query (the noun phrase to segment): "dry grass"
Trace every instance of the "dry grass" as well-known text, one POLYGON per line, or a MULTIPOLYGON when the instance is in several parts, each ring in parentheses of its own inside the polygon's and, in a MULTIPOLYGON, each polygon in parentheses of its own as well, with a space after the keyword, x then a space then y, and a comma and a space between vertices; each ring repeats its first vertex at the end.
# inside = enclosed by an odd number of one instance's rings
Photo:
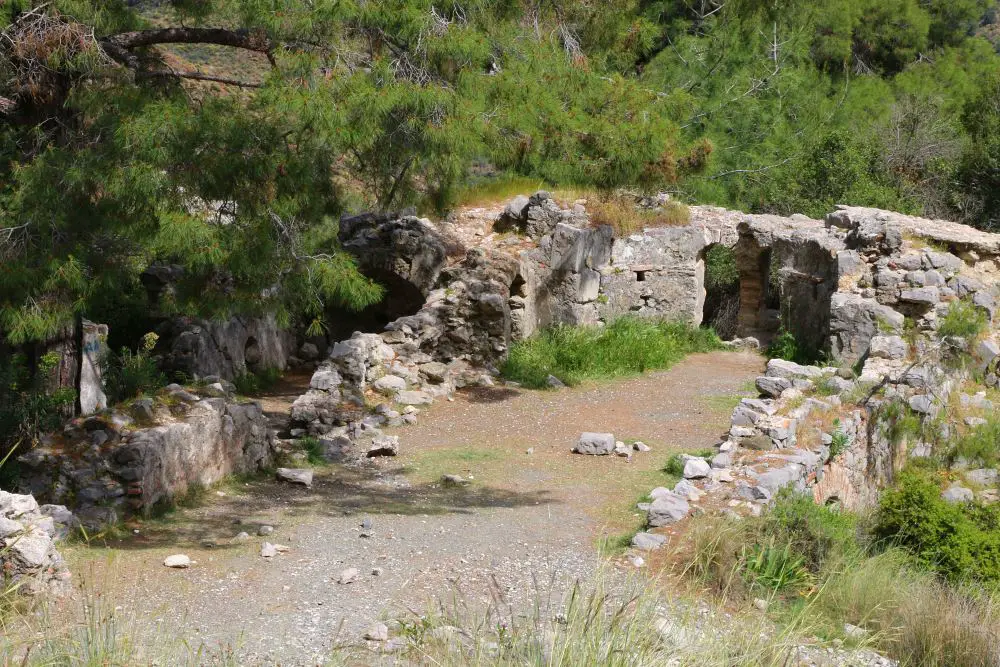
POLYGON ((890 550, 876 556, 845 563, 827 578, 811 603, 816 614, 835 623, 849 622, 873 631, 875 645, 886 654, 898 658, 904 665, 972 667, 1000 664, 1000 598, 994 593, 972 588, 952 587, 928 573, 914 570, 903 553, 890 550))
MULTIPOLYGON (((976 667, 1000 664, 1000 593, 973 587, 953 586, 914 566, 905 553, 891 549, 871 556, 863 550, 846 551, 823 564, 810 591, 793 593, 776 591, 770 595, 769 615, 777 624, 800 629, 806 627, 816 636, 849 640, 845 635, 845 622, 867 629, 865 645, 900 661, 901 665, 976 667)), ((672 547, 665 560, 664 573, 671 578, 671 589, 711 595, 718 603, 737 610, 751 608, 752 597, 769 597, 748 587, 744 571, 745 546, 758 539, 755 521, 736 522, 721 517, 704 521, 672 547)))
POLYGON ((612 227, 617 238, 639 233, 648 228, 684 226, 690 223, 690 212, 687 206, 682 203, 671 200, 662 209, 647 209, 638 207, 633 198, 624 196, 598 197, 588 199, 586 207, 590 215, 593 226, 608 225, 612 227))

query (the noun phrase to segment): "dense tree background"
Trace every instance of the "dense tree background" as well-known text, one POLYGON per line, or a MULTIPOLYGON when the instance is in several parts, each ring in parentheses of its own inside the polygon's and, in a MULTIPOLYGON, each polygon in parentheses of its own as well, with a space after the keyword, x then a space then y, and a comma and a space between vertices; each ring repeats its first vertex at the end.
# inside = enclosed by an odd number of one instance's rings
POLYGON ((556 185, 669 190, 684 200, 759 211, 821 215, 839 202, 959 219, 988 229, 1000 224, 1000 57, 993 42, 997 6, 993 0, 565 0, 353 0, 183 0, 129 3, 119 0, 58 0, 36 7, 27 0, 8 0, 0 9, 0 336, 14 344, 46 337, 80 313, 120 322, 145 308, 139 275, 155 261, 183 267, 183 277, 162 308, 187 314, 276 311, 285 320, 316 321, 329 302, 362 308, 381 294, 336 247, 336 220, 343 211, 413 205, 443 211, 483 175, 522 175, 556 185))

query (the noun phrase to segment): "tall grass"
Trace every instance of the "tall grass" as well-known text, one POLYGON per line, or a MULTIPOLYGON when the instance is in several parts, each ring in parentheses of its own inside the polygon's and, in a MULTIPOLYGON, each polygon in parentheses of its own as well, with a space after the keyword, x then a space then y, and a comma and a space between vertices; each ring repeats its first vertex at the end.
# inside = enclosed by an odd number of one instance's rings
POLYGON ((872 634, 874 645, 885 654, 900 660, 902 664, 926 667, 976 667, 1000 664, 1000 599, 993 593, 970 586, 950 586, 930 573, 915 568, 909 556, 900 550, 891 549, 876 555, 853 558, 830 570, 810 603, 809 612, 831 624, 842 625, 845 621, 865 628, 872 634))
POLYGON ((503 174, 492 178, 484 179, 469 185, 457 192, 452 201, 452 206, 456 208, 500 203, 519 195, 530 195, 545 188, 546 184, 540 179, 507 174, 503 174))
MULTIPOLYGON (((758 615, 733 618, 721 609, 665 598, 658 582, 639 577, 626 578, 601 571, 585 581, 573 583, 560 592, 554 582, 535 587, 529 611, 510 605, 498 595, 485 609, 470 605, 458 594, 422 617, 411 616, 398 622, 398 635, 407 641, 402 657, 395 656, 384 664, 420 664, 483 667, 571 667, 597 665, 612 667, 695 666, 774 666, 795 664, 793 656, 798 646, 807 642, 808 628, 798 624, 780 628, 758 615)), ((340 656, 349 664, 354 664, 348 656, 340 656)))
POLYGON ((628 317, 619 319, 605 327, 555 327, 514 345, 503 368, 505 377, 533 388, 544 388, 549 374, 572 386, 587 380, 595 380, 634 375, 650 370, 669 368, 689 353, 710 351, 721 347, 721 342, 712 331, 681 323, 628 317))
POLYGON ((862 520, 813 504, 808 498, 783 493, 773 509, 761 517, 738 522, 720 517, 701 521, 670 555, 680 583, 687 582, 699 594, 709 593, 720 603, 735 609, 750 607, 750 601, 760 596, 769 601, 768 613, 778 624, 809 630, 820 637, 845 639, 845 622, 866 629, 864 644, 906 665, 974 667, 1000 664, 1000 596, 995 590, 968 583, 951 584, 924 568, 903 549, 881 547, 867 539, 862 520))

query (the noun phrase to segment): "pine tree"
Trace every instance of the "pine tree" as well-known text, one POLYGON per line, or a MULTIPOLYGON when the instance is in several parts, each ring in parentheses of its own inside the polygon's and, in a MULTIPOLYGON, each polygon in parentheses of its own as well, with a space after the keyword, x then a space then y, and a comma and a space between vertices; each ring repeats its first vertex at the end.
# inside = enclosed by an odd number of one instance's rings
POLYGON ((614 14, 581 2, 526 9, 514 0, 352 2, 291 0, 280 3, 175 0, 154 13, 117 1, 57 0, 34 9, 24 0, 0 8, 0 111, 7 121, 0 133, 0 253, 0 333, 13 343, 45 337, 73 316, 126 286, 137 286, 137 276, 155 261, 180 266, 184 275, 163 307, 186 313, 278 312, 285 321, 299 315, 317 321, 328 301, 359 308, 380 299, 380 288, 362 276, 336 243, 337 216, 352 203, 388 209, 427 200, 445 206, 473 160, 487 159, 504 168, 554 181, 605 186, 666 182, 677 177, 676 132, 662 97, 616 75, 614 68, 633 62, 652 42, 654 23, 633 18, 637 3, 624 1, 614 14), (205 54, 232 65, 225 71, 188 65, 205 54))

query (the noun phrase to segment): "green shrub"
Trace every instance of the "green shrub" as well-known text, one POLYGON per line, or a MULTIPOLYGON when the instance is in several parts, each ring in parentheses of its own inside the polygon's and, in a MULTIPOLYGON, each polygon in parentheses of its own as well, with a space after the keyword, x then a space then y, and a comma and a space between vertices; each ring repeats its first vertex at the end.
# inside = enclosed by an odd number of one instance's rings
POLYGON ((905 403, 899 400, 895 400, 884 403, 880 406, 875 420, 878 424, 884 436, 894 445, 900 444, 905 440, 919 440, 923 434, 923 422, 919 414, 915 412, 905 403))
POLYGON ((298 439, 297 444, 300 449, 306 453, 308 462, 312 465, 321 465, 327 462, 324 456, 324 448, 321 442, 316 438, 311 435, 298 439))
POLYGON ((832 459, 842 453, 850 443, 850 438, 842 429, 838 419, 834 421, 835 431, 831 434, 830 453, 829 458, 832 459))
POLYGON ((267 391, 272 388, 280 380, 281 372, 278 368, 268 368, 257 372, 246 370, 240 373, 234 377, 233 383, 236 388, 237 393, 246 396, 255 396, 267 391))
POLYGON ((739 273, 733 249, 721 244, 714 244, 705 251, 705 288, 710 291, 715 290, 730 291, 736 289, 739 284, 739 273))
POLYGON ((974 427, 965 433, 955 438, 951 444, 951 449, 947 456, 952 459, 963 458, 970 462, 974 462, 986 467, 992 467, 1000 461, 1000 417, 992 411, 985 415, 986 423, 974 427))
POLYGON ((669 458, 663 469, 664 472, 672 476, 679 478, 683 476, 683 471, 685 463, 684 455, 693 456, 702 458, 709 462, 715 453, 714 449, 704 449, 690 452, 680 452, 672 454, 669 458))
POLYGON ((953 581, 970 580, 994 583, 1000 582, 1000 532, 996 528, 1000 520, 998 508, 965 504, 952 504, 942 499, 940 485, 933 472, 921 469, 909 469, 902 474, 896 487, 884 493, 879 504, 873 534, 884 543, 898 546, 913 555, 921 565, 953 581))
POLYGON ((503 368, 505 377, 532 388, 544 388, 549 374, 569 385, 574 385, 586 380, 605 379, 637 374, 650 370, 668 368, 689 353, 710 351, 722 347, 719 339, 713 332, 681 323, 626 317, 615 321, 604 327, 554 327, 513 346, 503 368))
POLYGON ((160 371, 151 353, 156 344, 158 337, 153 333, 149 333, 144 336, 138 351, 134 352, 123 346, 118 354, 109 353, 103 361, 103 374, 106 392, 110 403, 115 404, 146 394, 166 384, 166 378, 160 371))
POLYGON ((952 302, 944 315, 938 323, 937 332, 941 338, 954 337, 973 339, 980 335, 987 325, 988 319, 985 313, 968 301, 961 300, 952 302))
POLYGON ((794 361, 801 356, 798 343, 794 335, 790 332, 783 329, 775 336, 767 350, 768 357, 794 361))
POLYGON ((825 358, 823 351, 803 345, 791 332, 782 327, 772 340, 767 350, 768 358, 778 358, 797 363, 807 365, 822 363, 825 358))
POLYGON ((713 244, 705 252, 705 282, 706 294, 704 306, 704 326, 709 326, 719 335, 725 339, 735 337, 738 332, 739 296, 739 273, 733 249, 721 244, 713 244))

